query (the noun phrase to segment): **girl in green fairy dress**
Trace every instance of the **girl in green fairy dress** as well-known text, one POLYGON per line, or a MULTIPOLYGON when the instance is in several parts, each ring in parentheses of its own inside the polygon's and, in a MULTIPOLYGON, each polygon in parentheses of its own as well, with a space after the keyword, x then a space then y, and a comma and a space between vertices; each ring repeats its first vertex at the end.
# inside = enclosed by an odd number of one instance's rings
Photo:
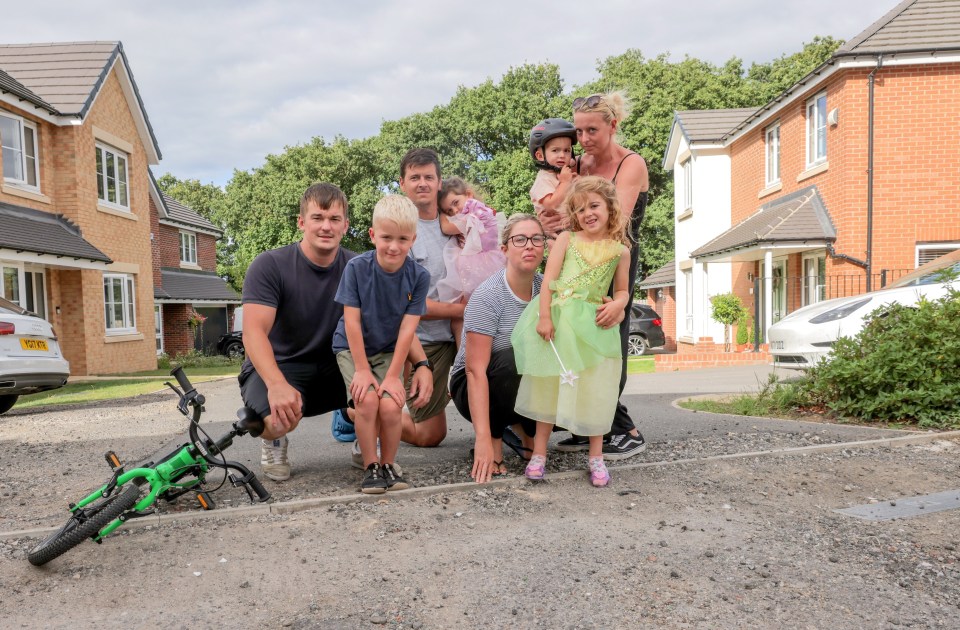
POLYGON ((611 480, 602 457, 603 435, 610 430, 617 401, 621 367, 620 337, 617 327, 623 317, 628 298, 629 253, 626 232, 627 219, 621 211, 614 185, 600 177, 580 177, 573 185, 562 207, 569 220, 570 231, 561 233, 551 251, 546 267, 540 299, 529 304, 514 329, 511 339, 521 380, 515 409, 520 414, 538 421, 533 454, 524 472, 528 479, 538 480, 544 477, 548 439, 554 425, 589 438, 589 468, 593 486, 603 487, 611 480), (605 297, 613 280, 613 300, 605 297))

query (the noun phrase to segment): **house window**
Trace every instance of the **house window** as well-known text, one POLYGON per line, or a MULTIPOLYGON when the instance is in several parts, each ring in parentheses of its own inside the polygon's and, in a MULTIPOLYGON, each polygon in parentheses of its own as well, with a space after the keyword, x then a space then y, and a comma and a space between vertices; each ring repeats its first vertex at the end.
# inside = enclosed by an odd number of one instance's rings
POLYGON ((21 300, 21 286, 20 271, 19 267, 11 264, 0 264, 0 296, 14 303, 20 304, 21 300))
POLYGON ((683 270, 685 286, 685 327, 686 335, 692 337, 693 333, 693 306, 694 302, 693 291, 693 281, 692 270, 683 270))
POLYGON ((765 182, 767 187, 774 185, 780 181, 780 124, 776 123, 767 129, 765 133, 766 153, 766 175, 765 182))
POLYGON ((44 319, 47 319, 46 301, 44 275, 43 271, 25 271, 24 276, 24 308, 35 313, 44 319))
POLYGON ((132 275, 124 274, 104 274, 104 297, 106 329, 108 333, 127 333, 136 331, 134 279, 132 275))
POLYGON ((187 264, 197 264, 197 253, 196 234, 189 232, 180 232, 180 262, 187 264))
POLYGON ((2 147, 3 174, 4 180, 12 183, 35 188, 39 188, 38 136, 36 125, 21 118, 5 115, 0 115, 0 143, 2 147))
POLYGON ((682 165, 682 169, 684 189, 683 197, 685 210, 691 210, 693 206, 692 164, 692 158, 685 161, 682 165))
POLYGON ((807 125, 807 151, 806 162, 808 167, 817 164, 826 160, 827 154, 826 132, 827 128, 827 102, 826 93, 824 92, 809 100, 806 105, 807 125))
POLYGON ((163 320, 162 305, 156 303, 154 308, 155 322, 156 353, 159 355, 164 352, 163 341, 163 320))
POLYGON ((825 299, 825 262, 826 258, 824 253, 819 253, 803 257, 802 297, 804 306, 817 303, 825 299))
POLYGON ((96 144, 96 165, 98 197, 102 202, 108 205, 125 209, 129 209, 127 154, 105 145, 96 144))
POLYGON ((937 243, 935 244, 918 244, 916 247, 916 268, 934 260, 939 257, 960 249, 960 243, 937 243))

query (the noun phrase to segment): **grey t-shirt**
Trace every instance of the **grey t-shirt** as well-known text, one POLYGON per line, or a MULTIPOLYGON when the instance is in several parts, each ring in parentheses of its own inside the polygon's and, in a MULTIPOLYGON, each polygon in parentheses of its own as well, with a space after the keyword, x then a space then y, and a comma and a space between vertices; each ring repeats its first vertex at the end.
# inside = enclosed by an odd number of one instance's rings
MULTIPOLYGON (((341 277, 348 261, 357 254, 341 247, 332 265, 323 268, 309 261, 300 249, 300 243, 294 243, 287 246, 261 253, 251 263, 244 280, 242 300, 244 304, 260 304, 277 309, 274 324, 268 335, 277 363, 292 362, 336 365, 336 359, 331 348, 334 331, 343 313, 343 307, 334 301, 341 277)), ((253 367, 248 357, 244 363, 243 372, 252 371, 253 367)))
MULTIPOLYGON (((463 338, 450 373, 465 369, 466 333, 471 332, 482 334, 493 338, 491 352, 496 352, 511 346, 511 336, 516 324, 529 302, 522 300, 514 294, 506 280, 504 271, 500 271, 485 281, 474 291, 465 310, 464 319, 463 338)), ((542 277, 539 273, 534 275, 532 299, 536 299, 541 289, 542 277)))
MULTIPOLYGON (((411 248, 409 255, 413 260, 427 270, 430 276, 429 288, 426 297, 431 300, 438 301, 437 283, 446 276, 446 269, 443 257, 443 250, 450 238, 442 233, 438 217, 433 220, 418 219, 417 236, 411 248)), ((417 330, 417 335, 422 344, 449 342, 454 341, 450 326, 449 320, 421 320, 417 330)))

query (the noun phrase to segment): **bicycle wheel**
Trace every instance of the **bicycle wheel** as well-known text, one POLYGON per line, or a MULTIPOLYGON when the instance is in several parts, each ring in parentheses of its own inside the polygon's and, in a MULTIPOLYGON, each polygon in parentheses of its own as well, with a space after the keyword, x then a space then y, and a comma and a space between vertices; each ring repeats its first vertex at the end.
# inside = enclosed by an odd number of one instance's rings
POLYGON ((40 566, 61 555, 85 540, 94 536, 103 528, 123 513, 134 507, 140 497, 140 489, 132 483, 118 493, 101 500, 92 506, 98 510, 81 523, 75 515, 62 528, 40 543, 28 553, 28 561, 35 566, 40 566))

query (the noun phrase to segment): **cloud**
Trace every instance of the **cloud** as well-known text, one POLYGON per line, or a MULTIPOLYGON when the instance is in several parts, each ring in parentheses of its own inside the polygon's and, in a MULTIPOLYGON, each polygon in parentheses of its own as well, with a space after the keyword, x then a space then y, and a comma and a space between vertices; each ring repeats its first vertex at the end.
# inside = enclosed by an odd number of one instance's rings
POLYGON ((772 4, 764 0, 699 1, 680 3, 616 0, 533 2, 494 0, 483 3, 457 4, 439 0, 373 1, 346 3, 329 0, 272 2, 213 0, 201 2, 133 3, 51 0, 42 12, 23 2, 4 8, 4 22, 17 25, 15 42, 122 40, 164 155, 157 172, 225 184, 235 168, 250 169, 262 164, 266 155, 317 136, 362 138, 377 133, 381 123, 448 102, 459 85, 476 85, 489 78, 497 79, 512 66, 549 61, 558 65, 568 88, 595 78, 597 61, 635 47, 649 57, 668 51, 677 59, 689 54, 718 64, 734 56, 760 63, 797 50, 816 35, 850 38, 892 8, 866 0, 850 0, 841 6, 831 0, 788 0, 772 4))

